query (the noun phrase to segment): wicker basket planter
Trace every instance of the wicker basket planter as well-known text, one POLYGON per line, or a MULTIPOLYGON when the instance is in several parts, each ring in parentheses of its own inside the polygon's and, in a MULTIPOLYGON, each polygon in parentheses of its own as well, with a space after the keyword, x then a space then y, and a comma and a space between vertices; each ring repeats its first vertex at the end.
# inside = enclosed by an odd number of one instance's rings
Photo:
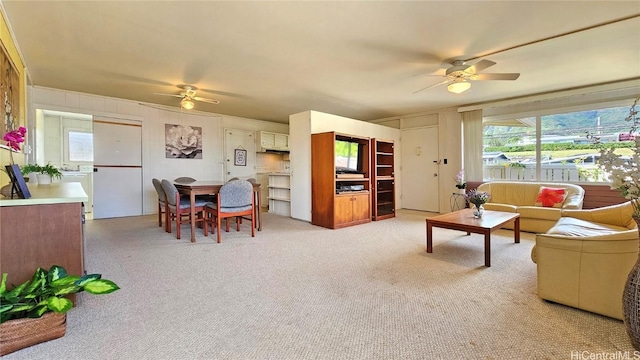
POLYGON ((62 314, 54 312, 49 312, 44 314, 41 318, 24 318, 6 321, 0 325, 0 356, 37 344, 58 338, 64 336, 66 331, 66 314, 62 314))

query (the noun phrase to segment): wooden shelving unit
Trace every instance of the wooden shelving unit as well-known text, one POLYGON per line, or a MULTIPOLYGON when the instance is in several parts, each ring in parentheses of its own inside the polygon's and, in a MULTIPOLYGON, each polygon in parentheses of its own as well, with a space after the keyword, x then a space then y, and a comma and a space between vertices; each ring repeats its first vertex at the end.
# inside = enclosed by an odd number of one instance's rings
POLYGON ((370 139, 366 138, 332 132, 312 134, 311 148, 312 192, 312 224, 333 229, 365 223, 371 221, 370 179, 370 139), (336 171, 336 141, 345 141, 350 143, 357 144, 357 174, 352 178, 337 178, 336 171), (349 190, 348 187, 360 187, 362 190, 349 190))
POLYGON ((395 217, 395 188, 394 165, 394 143, 390 140, 372 139, 371 144, 372 172, 371 170, 372 196, 372 219, 375 221, 395 217))

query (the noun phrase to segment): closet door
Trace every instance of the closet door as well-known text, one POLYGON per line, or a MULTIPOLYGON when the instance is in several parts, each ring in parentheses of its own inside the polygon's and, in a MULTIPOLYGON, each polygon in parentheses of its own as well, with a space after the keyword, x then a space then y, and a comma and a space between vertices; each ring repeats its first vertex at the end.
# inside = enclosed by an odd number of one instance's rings
POLYGON ((137 123, 123 123, 100 120, 94 120, 94 172, 93 177, 94 185, 94 219, 142 215, 142 157, 141 124, 137 123))

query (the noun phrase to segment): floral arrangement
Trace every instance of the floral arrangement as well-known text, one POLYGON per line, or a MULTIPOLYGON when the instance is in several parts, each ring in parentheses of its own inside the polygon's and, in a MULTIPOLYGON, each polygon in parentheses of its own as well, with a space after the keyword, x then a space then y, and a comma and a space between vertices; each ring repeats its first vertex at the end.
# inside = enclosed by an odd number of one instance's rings
POLYGON ((455 179, 456 188, 461 189, 466 189, 466 182, 464 179, 464 169, 461 169, 458 173, 455 179))
MULTIPOLYGON (((608 148, 603 145, 601 149, 601 155, 598 164, 609 176, 611 183, 611 188, 620 191, 621 195, 630 200, 634 210, 633 217, 636 221, 640 221, 640 137, 635 137, 635 147, 632 148, 633 154, 630 160, 627 156, 622 156, 614 153, 615 148, 608 148)), ((636 107, 640 97, 638 97, 634 102, 630 109, 629 114, 624 120, 632 122, 630 134, 635 134, 640 123, 640 116, 636 107)), ((601 144, 599 137, 595 136, 591 133, 587 133, 587 138, 597 144, 601 144)))
POLYGON ((477 207, 479 207, 485 203, 490 199, 490 194, 487 192, 480 192, 474 189, 470 191, 465 195, 465 198, 468 202, 473 204, 477 207))
POLYGON ((24 143, 27 130, 25 127, 19 127, 19 129, 7 132, 3 137, 3 141, 7 142, 7 146, 16 151, 20 151, 20 143, 24 143))
POLYGON ((13 130, 6 133, 3 137, 3 141, 6 141, 6 145, 9 147, 10 151, 11 164, 14 164, 13 157, 13 151, 20 152, 20 144, 24 142, 25 140, 27 129, 24 127, 20 127, 16 130, 13 130))

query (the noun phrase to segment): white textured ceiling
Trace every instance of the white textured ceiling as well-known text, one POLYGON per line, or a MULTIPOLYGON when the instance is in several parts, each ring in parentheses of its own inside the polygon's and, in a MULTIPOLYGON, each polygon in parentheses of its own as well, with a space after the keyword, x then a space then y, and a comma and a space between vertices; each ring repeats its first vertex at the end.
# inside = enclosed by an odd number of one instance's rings
POLYGON ((220 104, 195 103, 197 110, 286 123, 290 114, 308 110, 315 110, 363 120, 370 120, 443 108, 625 80, 640 78, 640 1, 350 1, 332 2, 280 1, 39 1, 1 1, 34 85, 179 107, 179 99, 153 93, 180 93, 178 85, 191 84, 201 89, 196 95, 220 100, 220 104), (451 60, 484 58, 498 63, 483 72, 517 72, 522 75, 515 81, 473 81, 471 91, 458 95, 447 92, 444 85, 413 94, 417 90, 441 81, 439 77, 413 75, 420 74, 442 74, 451 60))

